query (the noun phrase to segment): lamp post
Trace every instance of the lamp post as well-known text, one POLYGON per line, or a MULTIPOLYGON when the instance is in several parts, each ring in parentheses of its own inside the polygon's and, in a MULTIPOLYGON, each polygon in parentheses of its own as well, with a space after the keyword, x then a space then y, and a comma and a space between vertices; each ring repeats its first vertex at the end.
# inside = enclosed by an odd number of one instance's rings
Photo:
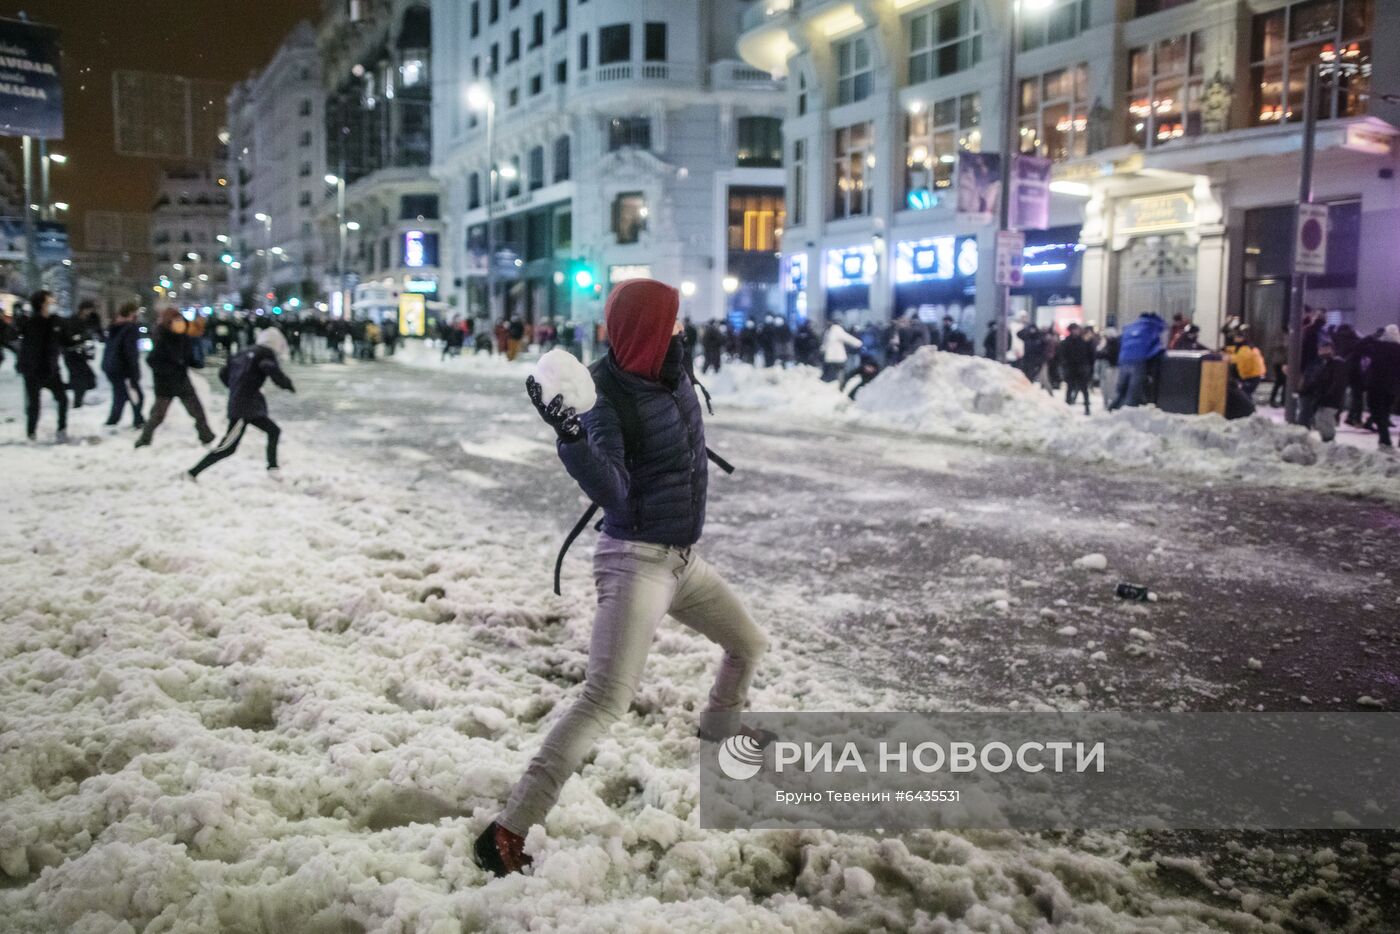
POLYGON ((342 317, 347 321, 351 318, 351 304, 348 292, 348 281, 347 258, 348 242, 346 212, 346 183, 344 177, 328 173, 325 177, 326 184, 336 187, 337 199, 338 249, 337 267, 341 300, 342 317))
POLYGON ((492 324, 497 320, 496 303, 494 226, 494 207, 497 184, 497 172, 495 154, 495 123, 496 105, 493 86, 485 82, 476 82, 467 89, 467 103, 471 109, 485 114, 487 143, 488 173, 486 198, 487 204, 486 250, 487 256, 486 278, 488 319, 492 324))
POLYGON ((272 263, 271 256, 272 218, 266 213, 260 212, 255 215, 255 219, 263 224, 265 235, 265 246, 263 251, 264 259, 264 273, 267 283, 267 288, 261 290, 257 300, 261 301, 267 290, 272 288, 272 263))
MULTIPOLYGON (((1002 156, 1000 170, 999 231, 1011 231, 1011 189, 1013 159, 1019 150, 1018 129, 1018 96, 1016 92, 1016 63, 1022 4, 1032 10, 1043 11, 1053 6, 1057 0, 1008 0, 1007 25, 1003 64, 1003 103, 1005 108, 1002 156)), ((1010 346, 1009 324, 1010 284, 998 287, 997 318, 997 359, 1004 363, 1010 346)))
POLYGON ((50 165, 65 165, 69 159, 66 155, 47 152, 47 140, 39 140, 39 151, 41 178, 41 197, 40 201, 41 219, 46 220, 53 220, 55 216, 54 212, 56 207, 51 198, 50 165))

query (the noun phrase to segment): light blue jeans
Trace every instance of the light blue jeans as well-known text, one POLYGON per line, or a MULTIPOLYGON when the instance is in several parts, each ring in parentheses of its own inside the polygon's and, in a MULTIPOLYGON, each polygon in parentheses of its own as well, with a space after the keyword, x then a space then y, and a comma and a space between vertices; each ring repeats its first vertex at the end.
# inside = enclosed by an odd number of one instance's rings
POLYGON ((514 790, 497 822, 522 837, 553 808, 565 782, 577 770, 600 735, 627 711, 639 683, 657 626, 667 614, 716 643, 724 653, 699 726, 708 734, 726 736, 737 730, 756 666, 769 642, 731 589, 694 549, 624 541, 601 535, 594 554, 594 571, 598 597, 585 683, 580 697, 552 728, 514 790))

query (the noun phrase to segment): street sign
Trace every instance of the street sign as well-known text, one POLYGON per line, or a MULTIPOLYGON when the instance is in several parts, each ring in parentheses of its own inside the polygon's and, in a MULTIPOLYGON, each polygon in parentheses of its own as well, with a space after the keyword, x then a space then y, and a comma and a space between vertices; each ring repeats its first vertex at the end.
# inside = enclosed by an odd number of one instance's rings
POLYGON ((1329 214, 1328 204, 1303 203, 1298 206, 1298 216, 1294 271, 1298 274, 1321 275, 1327 272, 1327 238, 1329 214))
POLYGON ((996 236, 995 267, 995 283, 1001 286, 1019 287, 1024 283, 1023 275, 1025 240, 1025 233, 1018 231, 999 231, 996 236))

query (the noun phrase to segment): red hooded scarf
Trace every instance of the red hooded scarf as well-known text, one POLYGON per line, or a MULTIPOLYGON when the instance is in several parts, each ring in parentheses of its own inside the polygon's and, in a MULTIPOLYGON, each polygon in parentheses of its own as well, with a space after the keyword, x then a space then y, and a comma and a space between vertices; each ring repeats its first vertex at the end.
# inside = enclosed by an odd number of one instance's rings
POLYGON ((659 379, 677 317, 679 304, 679 292, 674 288, 652 279, 630 279, 612 289, 605 306, 605 322, 612 355, 617 365, 626 372, 654 381, 659 379))

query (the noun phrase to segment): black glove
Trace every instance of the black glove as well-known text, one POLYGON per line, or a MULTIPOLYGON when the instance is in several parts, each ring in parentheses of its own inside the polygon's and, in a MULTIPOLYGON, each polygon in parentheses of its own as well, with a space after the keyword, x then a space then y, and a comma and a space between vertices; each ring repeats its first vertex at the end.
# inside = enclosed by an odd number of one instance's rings
POLYGON ((526 382, 528 396, 543 420, 555 430, 561 442, 570 443, 580 440, 583 436, 583 427, 574 408, 565 406, 562 394, 556 394, 548 404, 544 403, 542 396, 542 387, 532 376, 528 376, 526 382))

